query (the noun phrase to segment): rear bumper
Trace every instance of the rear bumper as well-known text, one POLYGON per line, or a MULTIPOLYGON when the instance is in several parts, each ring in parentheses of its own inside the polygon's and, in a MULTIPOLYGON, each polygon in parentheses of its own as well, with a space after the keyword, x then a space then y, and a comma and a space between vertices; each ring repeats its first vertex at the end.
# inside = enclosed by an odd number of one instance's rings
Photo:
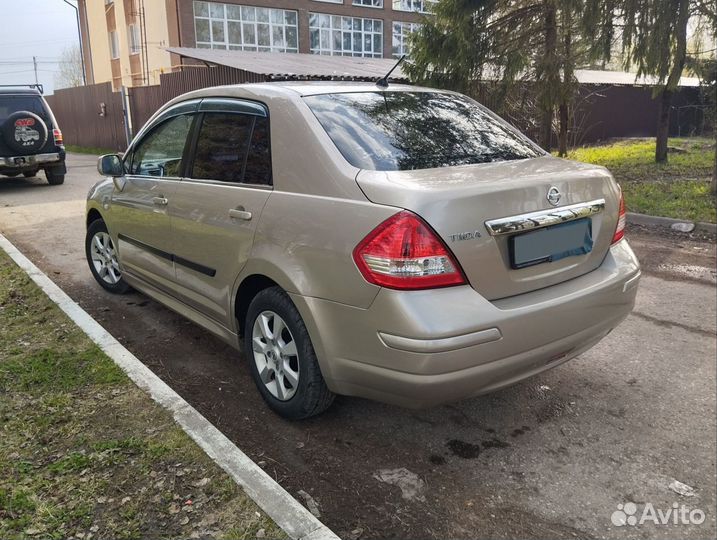
POLYGON ((430 406, 488 392, 514 383, 569 360, 597 343, 629 314, 634 304, 640 273, 638 261, 625 240, 610 248, 602 266, 590 273, 555 286, 490 303, 469 286, 410 292, 382 289, 369 309, 360 309, 321 299, 292 296, 307 325, 329 387, 336 393, 359 396, 410 407, 430 406))
POLYGON ((0 172, 5 171, 13 171, 32 170, 40 167, 51 166, 64 166, 65 152, 54 152, 52 153, 44 153, 31 155, 17 156, 0 157, 0 172))

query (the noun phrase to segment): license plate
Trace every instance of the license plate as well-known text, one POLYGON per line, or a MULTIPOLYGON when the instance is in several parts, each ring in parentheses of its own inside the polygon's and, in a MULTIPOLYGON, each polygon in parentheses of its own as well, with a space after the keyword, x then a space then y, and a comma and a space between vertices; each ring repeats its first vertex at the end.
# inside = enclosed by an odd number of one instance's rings
POLYGON ((510 237, 510 260, 512 269, 517 269, 548 262, 552 262, 569 257, 584 255, 590 253, 593 247, 592 228, 592 219, 586 218, 547 227, 510 237))

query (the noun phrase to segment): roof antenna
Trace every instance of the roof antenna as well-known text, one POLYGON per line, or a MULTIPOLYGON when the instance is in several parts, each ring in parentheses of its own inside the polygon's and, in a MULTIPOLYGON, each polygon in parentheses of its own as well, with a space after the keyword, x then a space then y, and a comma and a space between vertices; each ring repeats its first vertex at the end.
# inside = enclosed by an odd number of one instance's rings
POLYGON ((389 85, 388 80, 390 76, 397 67, 403 62, 407 55, 403 54, 396 63, 387 74, 383 77, 376 81, 376 85, 380 88, 387 89, 389 85))

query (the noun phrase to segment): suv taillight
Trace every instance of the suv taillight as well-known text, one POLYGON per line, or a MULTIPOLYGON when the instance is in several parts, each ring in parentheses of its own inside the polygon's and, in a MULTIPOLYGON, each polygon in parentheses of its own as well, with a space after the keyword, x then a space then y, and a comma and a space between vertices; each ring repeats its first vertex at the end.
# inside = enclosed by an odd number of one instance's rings
POLYGON ((53 134, 54 142, 56 146, 63 146, 63 138, 62 133, 60 129, 55 128, 54 130, 53 128, 53 134))
POLYGON ((612 245, 623 239, 625 233, 626 221, 626 209, 623 194, 621 190, 620 194, 619 207, 619 211, 618 220, 615 232, 612 241, 612 245))
POLYGON ((401 211, 384 221, 363 239, 353 251, 353 258, 364 278, 371 283, 393 289, 412 290, 461 285, 466 283, 461 269, 447 248, 430 227, 416 215, 408 211, 401 211))

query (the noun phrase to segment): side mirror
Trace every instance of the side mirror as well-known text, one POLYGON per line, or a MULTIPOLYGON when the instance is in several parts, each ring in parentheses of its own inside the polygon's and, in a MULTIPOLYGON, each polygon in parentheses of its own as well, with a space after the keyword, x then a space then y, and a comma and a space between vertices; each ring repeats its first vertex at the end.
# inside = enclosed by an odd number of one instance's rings
POLYGON ((119 177, 124 175, 124 169, 122 161, 119 155, 115 154, 102 155, 98 160, 97 167, 98 172, 103 176, 119 177))

